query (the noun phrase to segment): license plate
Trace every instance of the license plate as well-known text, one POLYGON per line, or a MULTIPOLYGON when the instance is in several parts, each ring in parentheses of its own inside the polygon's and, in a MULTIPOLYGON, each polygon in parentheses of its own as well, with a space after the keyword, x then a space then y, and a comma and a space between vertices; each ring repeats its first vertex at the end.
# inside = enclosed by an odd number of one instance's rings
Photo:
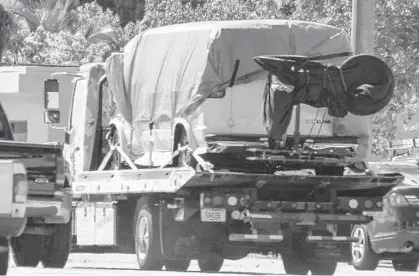
POLYGON ((201 221, 206 222, 226 222, 226 209, 218 208, 203 208, 205 209, 201 209, 201 221))

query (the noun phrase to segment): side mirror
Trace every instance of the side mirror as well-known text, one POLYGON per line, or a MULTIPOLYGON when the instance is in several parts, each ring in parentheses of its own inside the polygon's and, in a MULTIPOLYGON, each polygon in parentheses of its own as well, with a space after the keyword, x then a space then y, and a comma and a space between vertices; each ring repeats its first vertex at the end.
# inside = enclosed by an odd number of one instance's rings
POLYGON ((60 111, 58 110, 45 110, 44 113, 44 122, 47 124, 56 124, 60 122, 60 111))
POLYGON ((57 79, 46 79, 44 83, 44 108, 47 110, 53 109, 58 110, 59 108, 59 83, 57 79))

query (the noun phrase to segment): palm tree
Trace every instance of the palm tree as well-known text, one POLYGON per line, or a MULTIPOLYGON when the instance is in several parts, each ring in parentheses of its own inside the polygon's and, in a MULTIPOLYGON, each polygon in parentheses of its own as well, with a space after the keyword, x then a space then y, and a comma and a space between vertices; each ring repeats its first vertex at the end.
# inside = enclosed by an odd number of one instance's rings
POLYGON ((13 30, 16 26, 13 21, 11 14, 7 11, 5 9, 1 3, 0 4, 0 63, 1 61, 2 54, 5 48, 10 44, 10 40, 11 34, 13 30))
POLYGON ((79 0, 7 0, 1 0, 4 8, 8 12, 21 17, 25 19, 29 27, 31 32, 35 31, 38 27, 42 26, 47 31, 55 33, 70 28, 75 16, 75 14, 71 12, 79 6, 79 0))
MULTIPOLYGON (((41 27, 46 31, 53 33, 57 33, 61 31, 68 31, 73 34, 77 31, 73 24, 76 19, 77 14, 74 12, 80 4, 79 0, 0 0, 2 7, 0 10, 0 16, 4 16, 5 20, 13 21, 11 16, 22 18, 28 25, 30 32, 34 32, 41 27)), ((105 43, 111 45, 115 49, 119 49, 119 44, 113 27, 109 25, 93 25, 89 26, 85 26, 82 32, 88 43, 95 44, 105 43)), ((16 46, 14 51, 18 51, 20 41, 15 41, 12 43, 16 46)), ((0 37, 6 36, 8 35, 3 35, 0 28, 0 37)), ((0 58, 2 52, 1 43, 0 41, 0 58)))

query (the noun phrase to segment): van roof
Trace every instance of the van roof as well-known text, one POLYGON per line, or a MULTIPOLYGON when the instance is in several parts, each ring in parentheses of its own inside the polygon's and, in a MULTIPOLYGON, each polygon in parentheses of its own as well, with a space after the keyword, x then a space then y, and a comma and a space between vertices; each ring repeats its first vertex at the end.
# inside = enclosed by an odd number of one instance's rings
POLYGON ((324 28, 326 27, 332 29, 341 30, 340 28, 320 23, 305 21, 293 20, 271 19, 262 19, 258 20, 248 20, 210 21, 194 22, 178 24, 170 25, 149 29, 144 32, 148 34, 161 33, 185 32, 196 31, 214 30, 227 29, 240 29, 255 28, 259 28, 263 25, 268 26, 275 26, 298 25, 302 25, 315 26, 324 28))

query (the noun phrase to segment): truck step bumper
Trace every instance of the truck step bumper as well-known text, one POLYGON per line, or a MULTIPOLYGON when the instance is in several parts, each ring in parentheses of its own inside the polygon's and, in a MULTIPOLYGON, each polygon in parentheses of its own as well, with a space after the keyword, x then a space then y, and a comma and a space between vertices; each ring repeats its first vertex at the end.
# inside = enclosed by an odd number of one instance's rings
POLYGON ((0 231, 0 237, 7 237, 20 236, 23 231, 26 225, 26 218, 12 218, 0 217, 0 226, 1 224, 0 231))
MULTIPOLYGON (((269 243, 282 242, 284 239, 283 235, 277 234, 279 235, 266 235, 260 234, 262 235, 254 234, 236 234, 234 233, 229 235, 229 241, 236 242, 246 242, 250 241, 257 242, 261 242, 259 243, 265 242, 269 243)), ((308 235, 305 242, 314 243, 318 242, 339 243, 343 243, 356 242, 358 238, 354 238, 345 236, 314 236, 308 235)))
POLYGON ((281 235, 270 235, 246 234, 230 234, 229 236, 229 240, 232 241, 246 241, 265 242, 271 243, 274 242, 282 242, 283 240, 283 236, 281 235))
POLYGON ((312 243, 321 242, 327 242, 342 243, 357 242, 359 238, 355 238, 347 236, 307 236, 306 241, 307 242, 314 242, 312 243))
POLYGON ((336 214, 314 213, 304 212, 306 213, 276 213, 272 212, 264 213, 258 213, 248 212, 245 216, 251 221, 258 224, 261 223, 284 223, 289 222, 294 223, 297 225, 315 225, 319 222, 326 223, 333 223, 356 224, 363 224, 371 222, 371 217, 362 215, 352 215, 336 214))
POLYGON ((53 199, 46 199, 42 198, 30 197, 27 202, 27 206, 26 210, 25 217, 33 218, 36 223, 59 224, 64 224, 69 222, 72 208, 72 196, 71 189, 65 189, 63 196, 59 198, 53 199))
POLYGON ((40 201, 32 200, 28 200, 27 202, 27 206, 25 216, 28 217, 45 217, 56 216, 61 209, 62 205, 62 202, 56 201, 50 201, 44 200, 40 201))

